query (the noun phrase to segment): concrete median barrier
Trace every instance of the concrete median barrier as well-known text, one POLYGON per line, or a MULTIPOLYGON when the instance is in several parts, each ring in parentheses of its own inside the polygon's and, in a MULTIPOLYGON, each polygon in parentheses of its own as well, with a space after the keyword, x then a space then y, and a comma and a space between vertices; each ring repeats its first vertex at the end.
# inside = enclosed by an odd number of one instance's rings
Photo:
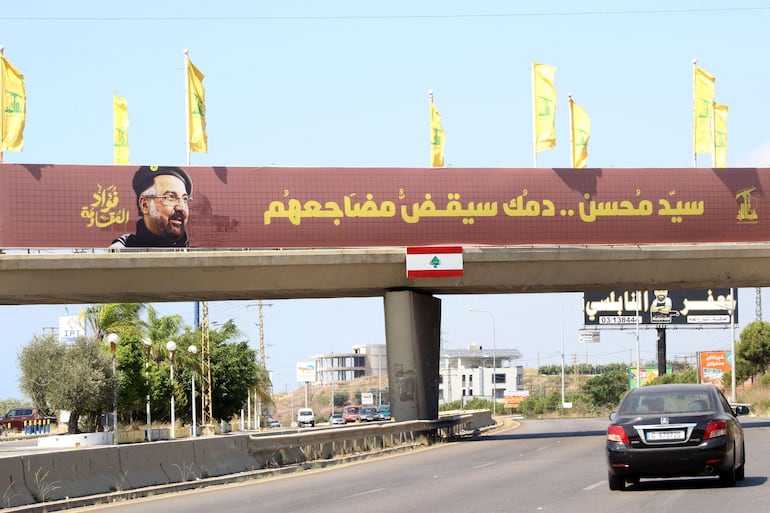
POLYGON ((258 460, 249 455, 248 441, 250 435, 233 435, 222 438, 197 438, 193 440, 195 459, 203 477, 211 477, 260 469, 262 466, 258 460))
POLYGON ((162 443, 133 444, 119 448, 121 470, 124 481, 128 484, 127 489, 138 488, 190 481, 201 478, 201 473, 195 461, 192 440, 186 439, 162 443))
POLYGON ((122 479, 117 450, 112 447, 95 447, 86 449, 40 454, 25 455, 21 457, 24 473, 26 486, 32 496, 39 502, 106 493, 126 488, 122 479))
POLYGON ((35 499, 30 493, 25 484, 24 469, 23 463, 21 459, 4 458, 0 467, 0 509, 5 508, 10 508, 35 503, 35 499))

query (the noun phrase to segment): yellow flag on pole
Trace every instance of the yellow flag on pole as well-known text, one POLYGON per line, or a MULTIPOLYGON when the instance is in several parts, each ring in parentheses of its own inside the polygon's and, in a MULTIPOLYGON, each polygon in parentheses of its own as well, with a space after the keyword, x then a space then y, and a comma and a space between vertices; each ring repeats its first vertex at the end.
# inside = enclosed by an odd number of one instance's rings
POLYGON ((556 147, 555 122, 556 94, 554 80, 556 68, 552 66, 533 62, 533 108, 534 116, 535 148, 536 152, 556 147))
POLYGON ((440 113, 436 108, 431 95, 430 104, 431 156, 431 167, 444 167, 444 155, 445 133, 441 123, 441 117, 440 113))
POLYGON ((585 110, 570 98, 570 109, 571 131, 570 137, 572 146, 571 151, 573 168, 585 168, 587 165, 588 149, 588 142, 590 138, 590 134, 591 122, 585 110))
POLYGON ((694 129, 694 153, 712 153, 713 149, 713 136, 711 123, 712 119, 712 111, 715 94, 715 77, 697 66, 694 66, 694 119, 693 123, 694 129))
POLYGON ((127 107, 127 99, 113 95, 114 153, 114 164, 118 165, 125 164, 129 164, 128 127, 129 121, 127 107))
POLYGON ((189 141, 189 151, 194 152, 207 153, 207 148, 205 92, 203 85, 204 75, 193 64, 185 53, 187 77, 187 122, 189 141))
POLYGON ((24 77, 1 53, 0 55, 0 151, 11 151, 20 152, 23 148, 23 134, 26 118, 26 97, 24 77))
POLYGON ((714 139, 715 143, 714 147, 713 166, 720 168, 727 167, 727 128, 726 124, 728 112, 728 106, 714 102, 714 139))

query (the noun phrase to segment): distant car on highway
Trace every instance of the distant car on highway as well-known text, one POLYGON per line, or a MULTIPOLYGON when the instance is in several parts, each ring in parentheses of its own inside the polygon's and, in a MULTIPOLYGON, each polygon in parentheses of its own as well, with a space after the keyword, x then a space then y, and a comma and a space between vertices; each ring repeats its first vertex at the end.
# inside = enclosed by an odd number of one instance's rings
POLYGON ((381 418, 377 408, 369 406, 365 406, 360 408, 359 413, 361 423, 362 422, 377 421, 381 420, 381 418))
POLYGON ((268 426, 271 427, 281 427, 281 423, 280 420, 272 418, 271 417, 268 421, 268 426))
POLYGON ((299 427, 307 426, 314 427, 315 425, 315 420, 314 411, 310 408, 299 408, 297 415, 297 423, 299 427))
POLYGON ((390 405, 388 404, 381 404, 378 410, 380 414, 381 420, 391 420, 391 412, 390 405))
POLYGON ((350 423, 359 421, 360 417, 359 413, 360 407, 359 405, 348 405, 343 408, 343 413, 342 413, 345 423, 350 423))
POLYGON ((732 407, 719 389, 712 384, 671 384, 644 386, 630 391, 621 402, 617 411, 612 413, 607 431, 606 452, 609 486, 610 490, 624 490, 627 483, 637 484, 641 478, 654 478, 718 476, 724 486, 734 486, 737 480, 744 480, 746 455, 743 430, 737 416, 749 414, 749 407, 744 405, 732 407))
POLYGON ((331 415, 330 420, 330 424, 333 425, 344 425, 345 421, 342 414, 338 413, 336 413, 331 415))

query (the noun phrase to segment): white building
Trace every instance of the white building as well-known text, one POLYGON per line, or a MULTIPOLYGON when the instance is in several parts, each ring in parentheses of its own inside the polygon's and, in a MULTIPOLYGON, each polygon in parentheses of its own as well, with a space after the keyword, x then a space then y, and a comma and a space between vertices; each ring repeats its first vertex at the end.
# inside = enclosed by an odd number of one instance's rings
POLYGON ((497 348, 491 350, 472 344, 468 349, 442 349, 440 354, 439 379, 439 405, 461 400, 466 401, 473 398, 484 398, 490 401, 493 396, 498 402, 502 402, 506 394, 523 388, 523 366, 514 366, 513 362, 521 358, 521 354, 517 349, 497 348), (495 377, 493 387, 493 373, 495 377))

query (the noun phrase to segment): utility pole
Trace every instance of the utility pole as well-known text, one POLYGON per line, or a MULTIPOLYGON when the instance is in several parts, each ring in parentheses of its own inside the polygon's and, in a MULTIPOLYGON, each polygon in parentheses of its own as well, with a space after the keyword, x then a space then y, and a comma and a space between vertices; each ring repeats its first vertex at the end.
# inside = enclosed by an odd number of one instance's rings
POLYGON ((201 342, 201 426, 213 425, 212 391, 211 388, 211 364, 210 360, 211 352, 210 348, 209 329, 208 301, 200 301, 201 313, 201 331, 202 335, 201 342))
MULTIPOLYGON (((259 347, 259 362, 262 368, 266 370, 266 355, 265 346, 264 327, 263 306, 272 306, 272 303, 265 303, 260 299, 257 304, 258 310, 259 347)), ((262 403, 260 399, 258 407, 255 405, 256 412, 255 413, 259 420, 259 426, 262 427, 263 418, 262 403)), ((269 391, 272 391, 272 383, 268 383, 269 391)))

